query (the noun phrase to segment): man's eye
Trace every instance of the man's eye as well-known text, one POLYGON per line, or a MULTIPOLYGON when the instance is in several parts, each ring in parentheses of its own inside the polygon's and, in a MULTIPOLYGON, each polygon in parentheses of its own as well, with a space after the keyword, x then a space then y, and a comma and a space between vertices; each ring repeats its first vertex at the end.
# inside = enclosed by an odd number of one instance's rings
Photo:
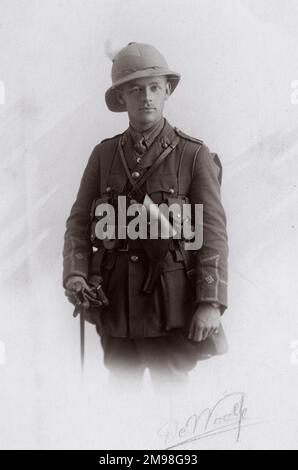
POLYGON ((133 88, 130 90, 130 93, 137 93, 139 90, 139 88, 137 87, 133 88))
POLYGON ((155 85, 152 85, 151 88, 152 91, 155 91, 159 88, 155 85))

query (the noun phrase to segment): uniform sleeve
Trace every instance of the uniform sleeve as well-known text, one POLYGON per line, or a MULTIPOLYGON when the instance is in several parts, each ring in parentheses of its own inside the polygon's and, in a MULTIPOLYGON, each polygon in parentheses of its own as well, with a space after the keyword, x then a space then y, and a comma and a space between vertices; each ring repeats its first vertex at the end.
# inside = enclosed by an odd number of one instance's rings
POLYGON ((98 146, 96 146, 90 156, 82 177, 76 199, 73 205, 69 216, 66 222, 66 229, 64 237, 63 260, 63 286, 65 287, 66 282, 69 277, 75 275, 83 276, 87 281, 88 275, 90 258, 92 251, 92 247, 90 241, 90 212, 93 199, 96 198, 99 192, 99 151, 98 146))
POLYGON ((196 258, 196 303, 207 302, 214 302, 220 304, 222 314, 227 307, 227 286, 228 276, 227 269, 228 247, 228 240, 226 228, 226 215, 221 200, 220 188, 221 172, 222 171, 220 161, 217 154, 211 154, 207 146, 203 144, 196 152, 193 168, 192 182, 190 192, 190 199, 192 204, 203 204, 203 246, 198 250, 196 258))

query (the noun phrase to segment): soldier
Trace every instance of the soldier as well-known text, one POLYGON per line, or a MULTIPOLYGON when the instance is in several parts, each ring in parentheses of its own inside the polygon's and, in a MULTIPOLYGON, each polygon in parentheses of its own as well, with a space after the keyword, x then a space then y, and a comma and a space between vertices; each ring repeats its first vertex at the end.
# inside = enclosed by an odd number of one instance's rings
POLYGON ((228 250, 225 213, 220 198, 221 166, 219 158, 200 140, 189 136, 169 123, 163 116, 164 105, 179 83, 180 75, 170 70, 164 57, 152 45, 131 42, 114 57, 112 68, 112 86, 106 91, 105 98, 108 109, 114 112, 128 112, 129 126, 123 133, 101 141, 92 152, 83 175, 77 196, 66 224, 63 281, 65 292, 71 302, 83 308, 85 319, 95 324, 104 351, 104 362, 113 384, 140 383, 145 369, 149 369, 153 384, 184 384, 198 361, 227 351, 227 345, 220 318, 227 307, 227 262, 228 250), (96 206, 106 201, 115 207, 120 195, 125 197, 128 204, 142 203, 147 195, 155 204, 190 203, 192 208, 197 204, 203 204, 203 244, 199 250, 185 250, 184 239, 154 240, 127 239, 98 240, 95 234, 96 206))

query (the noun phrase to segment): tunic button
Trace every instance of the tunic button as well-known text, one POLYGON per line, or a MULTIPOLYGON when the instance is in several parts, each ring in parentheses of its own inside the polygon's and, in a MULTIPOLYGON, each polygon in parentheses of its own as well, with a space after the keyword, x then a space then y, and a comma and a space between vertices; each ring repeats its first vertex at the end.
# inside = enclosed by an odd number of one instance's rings
POLYGON ((169 191, 170 194, 174 194, 175 190, 172 188, 170 188, 169 191))
POLYGON ((138 171, 134 171, 132 174, 132 178, 136 179, 139 178, 140 174, 138 171))
POLYGON ((139 261, 139 257, 136 255, 132 255, 131 258, 130 258, 133 263, 135 263, 139 261))
POLYGON ((111 192, 111 187, 107 187, 106 190, 107 193, 111 192))
POLYGON ((137 157, 136 161, 138 162, 136 163, 140 163, 141 159, 141 157, 137 157))

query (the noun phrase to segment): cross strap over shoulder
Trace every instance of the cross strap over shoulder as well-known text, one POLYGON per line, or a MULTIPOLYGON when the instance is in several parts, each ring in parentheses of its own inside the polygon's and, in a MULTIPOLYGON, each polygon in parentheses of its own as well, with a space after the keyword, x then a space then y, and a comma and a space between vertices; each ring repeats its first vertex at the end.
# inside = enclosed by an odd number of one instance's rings
POLYGON ((122 163, 126 174, 133 189, 139 197, 144 197, 144 192, 141 187, 147 180, 156 170, 166 158, 178 144, 180 140, 179 136, 176 136, 174 139, 156 159, 151 167, 149 167, 147 171, 138 179, 134 179, 131 174, 126 161, 123 149, 123 144, 122 139, 119 139, 118 147, 122 163))

